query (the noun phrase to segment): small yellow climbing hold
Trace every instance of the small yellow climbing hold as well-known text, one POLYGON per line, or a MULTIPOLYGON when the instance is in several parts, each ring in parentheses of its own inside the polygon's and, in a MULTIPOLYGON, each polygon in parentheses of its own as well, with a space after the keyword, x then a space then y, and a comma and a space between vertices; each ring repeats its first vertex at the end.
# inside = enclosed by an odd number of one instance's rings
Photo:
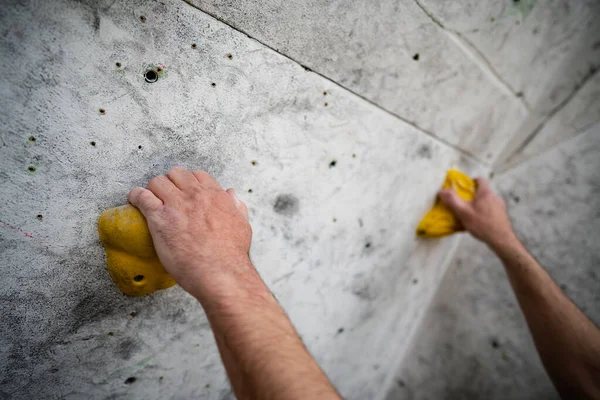
MULTIPOLYGON (((463 229, 454 215, 440 199, 436 197, 436 202, 419 224, 416 232, 419 237, 428 238, 437 238, 450 235, 463 229)), ((450 169, 443 184, 443 188, 450 188, 456 191, 459 196, 465 200, 470 201, 474 198, 476 190, 476 183, 467 175, 455 169, 450 169)))
POLYGON ((168 274, 160 262, 153 245, 152 239, 145 218, 138 209, 130 205, 125 205, 104 211, 98 220, 98 227, 100 238, 106 251, 108 268, 110 275, 121 291, 130 296, 139 296, 170 287, 176 284, 172 277, 168 274))

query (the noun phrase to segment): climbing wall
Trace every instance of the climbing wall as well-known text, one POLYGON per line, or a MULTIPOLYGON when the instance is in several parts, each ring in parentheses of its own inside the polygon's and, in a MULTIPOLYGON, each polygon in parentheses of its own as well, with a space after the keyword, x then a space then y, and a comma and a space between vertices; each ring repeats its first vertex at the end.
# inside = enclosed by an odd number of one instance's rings
MULTIPOLYGON (((565 141, 578 140, 582 131, 595 140, 598 117, 598 5, 594 3, 466 1, 451 6, 431 1, 200 2, 123 0, 30 2, 4 3, 0 9, 0 51, 8 65, 0 81, 0 268, 4 283, 0 289, 0 398, 228 398, 232 396, 206 317, 194 299, 177 287, 140 298, 125 297, 109 279, 95 221, 103 210, 125 203, 128 191, 175 166, 207 170, 225 187, 233 187, 249 207, 254 236, 251 256, 258 270, 289 315, 309 349, 346 399, 379 398, 393 395, 415 353, 436 305, 448 292, 444 275, 458 246, 459 236, 437 241, 418 241, 413 230, 432 202, 448 167, 457 167, 472 175, 487 175, 490 170, 506 170, 565 141)), ((590 180, 577 181, 585 190, 590 180)))

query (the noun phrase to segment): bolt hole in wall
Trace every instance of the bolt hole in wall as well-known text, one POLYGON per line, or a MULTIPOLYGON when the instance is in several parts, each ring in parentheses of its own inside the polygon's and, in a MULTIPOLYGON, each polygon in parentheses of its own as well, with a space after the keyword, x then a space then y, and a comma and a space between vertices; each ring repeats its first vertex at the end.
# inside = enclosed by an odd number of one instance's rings
POLYGON ((126 379, 124 383, 129 385, 130 384, 134 383, 136 380, 136 378, 134 377, 130 377, 126 379))
POLYGON ((191 46, 192 49, 196 49, 197 48, 197 44, 196 43, 192 43, 191 46))
POLYGON ((149 83, 153 83, 157 81, 158 79, 158 75, 156 71, 152 70, 149 70, 144 73, 145 81, 149 83))
POLYGON ((34 172, 36 171, 36 167, 32 165, 28 166, 27 169, 28 171, 33 173, 34 172))
POLYGON ((139 17, 141 22, 144 23, 146 22, 146 17, 142 15, 142 16, 139 17))
POLYGON ((36 138, 34 136, 30 136, 28 139, 29 142, 33 142, 32 143, 36 141, 36 138))
POLYGON ((41 221, 43 219, 43 215, 39 214, 36 216, 37 219, 41 221))
POLYGON ((91 141, 90 144, 93 148, 94 147, 96 146, 96 142, 95 141, 91 141))
POLYGON ((118 69, 119 68, 121 67, 121 63, 120 62, 116 62, 115 65, 118 69))
POLYGON ((412 60, 418 61, 420 57, 419 54, 420 53, 416 53, 412 58, 414 59, 412 60))

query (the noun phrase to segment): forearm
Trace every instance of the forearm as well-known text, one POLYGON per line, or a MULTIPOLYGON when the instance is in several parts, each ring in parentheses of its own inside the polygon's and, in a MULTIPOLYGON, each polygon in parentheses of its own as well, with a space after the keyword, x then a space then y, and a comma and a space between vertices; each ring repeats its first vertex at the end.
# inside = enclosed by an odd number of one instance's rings
POLYGON ((548 274, 529 253, 515 236, 507 236, 497 243, 490 245, 503 262, 509 279, 528 324, 540 356, 549 375, 563 397, 568 398, 600 398, 600 387, 598 383, 600 375, 600 331, 564 294, 548 274))
POLYGON ((205 285, 195 294, 205 310, 211 324, 224 363, 237 397, 241 399, 261 399, 340 398, 332 385, 305 348, 288 318, 247 259, 232 268, 220 269, 233 272, 221 273, 212 280, 210 285, 205 285))

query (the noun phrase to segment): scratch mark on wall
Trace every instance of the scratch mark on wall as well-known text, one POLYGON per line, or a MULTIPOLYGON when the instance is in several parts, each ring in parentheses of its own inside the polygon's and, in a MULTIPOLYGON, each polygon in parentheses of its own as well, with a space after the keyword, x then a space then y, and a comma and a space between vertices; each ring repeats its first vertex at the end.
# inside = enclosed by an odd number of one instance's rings
POLYGON ((0 220, 0 223, 4 226, 9 228, 14 231, 17 231, 21 233, 25 236, 29 238, 33 238, 33 236, 31 234, 24 231, 18 227, 10 224, 4 221, 0 220))

